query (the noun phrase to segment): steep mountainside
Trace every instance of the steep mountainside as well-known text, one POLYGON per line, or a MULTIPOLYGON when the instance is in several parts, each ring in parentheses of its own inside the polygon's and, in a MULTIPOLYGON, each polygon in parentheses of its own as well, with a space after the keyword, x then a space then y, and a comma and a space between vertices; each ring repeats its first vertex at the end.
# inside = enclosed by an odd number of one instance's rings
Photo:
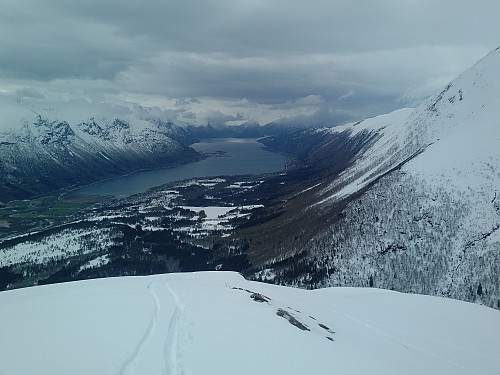
POLYGON ((286 243, 276 252, 295 256, 292 263, 282 259, 272 260, 258 276, 292 284, 320 286, 342 285, 347 286, 375 286, 403 291, 447 296, 500 308, 500 50, 496 49, 487 56, 413 111, 405 110, 357 123, 318 131, 326 137, 349 133, 351 137, 360 132, 369 132, 374 139, 340 175, 313 185, 303 193, 303 200, 314 202, 303 209, 302 214, 310 223, 315 218, 333 216, 328 227, 316 233, 312 227, 304 230, 315 233, 307 243, 286 243))
POLYGON ((166 166, 198 158, 199 154, 186 146, 188 138, 186 131, 170 123, 149 119, 143 120, 131 115, 118 118, 93 117, 71 124, 46 111, 38 111, 18 105, 15 112, 16 116, 2 117, 0 127, 0 183, 2 190, 0 201, 12 199, 26 198, 76 184, 83 184, 140 169, 166 166))
POLYGON ((410 295, 377 289, 335 288, 310 291, 246 281, 238 273, 206 272, 100 279, 0 292, 0 320, 2 324, 0 374, 87 374, 320 374, 324 373, 390 375, 395 374, 496 375, 500 366, 500 312, 473 304, 428 296, 410 295))

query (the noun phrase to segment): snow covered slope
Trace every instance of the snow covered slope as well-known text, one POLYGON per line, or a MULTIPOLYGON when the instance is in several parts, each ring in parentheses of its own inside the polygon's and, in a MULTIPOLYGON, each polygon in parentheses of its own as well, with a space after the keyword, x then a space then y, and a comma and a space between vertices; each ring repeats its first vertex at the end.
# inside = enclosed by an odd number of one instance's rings
POLYGON ((326 137, 349 133, 351 137, 362 132, 371 133, 371 142, 339 176, 308 192, 314 202, 305 213, 311 217, 333 213, 338 219, 327 229, 318 234, 306 245, 302 244, 294 252, 307 251, 303 273, 299 276, 287 276, 289 270, 274 272, 292 284, 324 286, 374 286, 402 291, 446 296, 500 308, 500 49, 496 49, 414 110, 405 109, 354 124, 320 130, 326 137))
POLYGON ((490 191, 493 195, 500 187, 500 49, 497 48, 471 68, 462 74, 439 93, 431 97, 415 110, 401 110, 359 123, 332 128, 332 132, 348 130, 354 134, 363 130, 378 132, 379 139, 335 184, 343 184, 350 183, 347 187, 335 193, 333 197, 339 197, 353 191, 357 191, 399 164, 412 159, 403 169, 441 188, 454 188, 463 192, 473 189, 485 189, 484 181, 489 180, 487 186, 494 188, 490 191))
POLYGON ((375 289, 333 288, 311 291, 276 286, 247 281, 235 273, 211 272, 103 279, 29 288, 0 293, 1 349, 0 373, 22 375, 35 374, 221 374, 317 374, 321 373, 358 374, 467 374, 496 375, 500 366, 500 312, 476 305, 440 298, 405 294, 375 289))

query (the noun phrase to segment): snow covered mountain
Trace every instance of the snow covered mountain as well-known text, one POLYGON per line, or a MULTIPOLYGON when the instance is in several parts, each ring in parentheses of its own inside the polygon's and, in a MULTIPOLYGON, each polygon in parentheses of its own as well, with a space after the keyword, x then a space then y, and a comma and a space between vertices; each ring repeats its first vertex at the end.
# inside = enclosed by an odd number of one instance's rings
POLYGON ((182 128, 148 115, 143 108, 141 114, 136 110, 127 114, 90 116, 69 114, 70 110, 58 111, 51 108, 38 108, 23 102, 14 103, 2 102, 3 115, 0 119, 0 184, 4 186, 0 201, 16 198, 25 198, 75 184, 83 184, 140 169, 165 166, 197 158, 196 152, 186 146, 188 135, 182 128), (65 118, 70 117, 71 125, 65 118))
POLYGON ((492 309, 454 300, 425 296, 404 294, 377 289, 331 288, 309 291, 247 281, 236 273, 212 272, 101 279, 29 288, 0 293, 0 309, 2 358, 0 368, 2 374, 180 374, 309 374, 330 373, 353 374, 473 374, 490 375, 497 374, 500 367, 500 313, 492 309))
MULTIPOLYGON (((416 109, 406 109, 345 126, 316 130, 322 139, 348 136, 353 139, 363 133, 369 140, 343 172, 325 179, 300 193, 300 199, 307 203, 300 216, 308 218, 308 222, 329 222, 328 227, 311 235, 307 243, 284 243, 275 253, 288 254, 272 260, 257 277, 276 279, 296 285, 331 286, 373 286, 409 292, 446 296, 500 308, 500 50, 496 49, 416 109), (287 256, 295 256, 293 265, 283 265, 287 256)), ((315 232, 311 227, 303 231, 315 232)))

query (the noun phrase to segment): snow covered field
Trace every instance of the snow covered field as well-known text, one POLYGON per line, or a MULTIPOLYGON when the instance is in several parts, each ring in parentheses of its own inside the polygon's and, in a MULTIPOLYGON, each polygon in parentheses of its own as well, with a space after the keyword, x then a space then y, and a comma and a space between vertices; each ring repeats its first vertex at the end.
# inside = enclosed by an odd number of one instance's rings
POLYGON ((499 374, 500 365, 500 312, 486 307, 448 299, 399 293, 376 289, 348 288, 332 288, 310 291, 276 286, 247 281, 234 272, 206 272, 103 279, 35 287, 0 293, 0 374, 222 374, 454 374, 499 374))

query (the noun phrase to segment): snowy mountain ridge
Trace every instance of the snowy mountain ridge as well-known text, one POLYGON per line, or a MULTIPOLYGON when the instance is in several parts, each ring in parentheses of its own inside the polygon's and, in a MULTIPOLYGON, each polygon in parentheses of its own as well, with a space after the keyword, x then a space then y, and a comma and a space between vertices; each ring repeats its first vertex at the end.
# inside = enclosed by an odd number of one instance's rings
POLYGON ((0 292, 0 320, 5 323, 0 340, 3 349, 0 372, 19 375, 36 373, 65 374, 222 374, 296 374, 329 372, 347 374, 420 374, 427 373, 496 375, 500 366, 499 352, 500 312, 482 306, 441 298, 404 294, 377 289, 333 288, 309 291, 247 281, 234 272, 204 272, 90 280, 0 292))
POLYGON ((85 108, 80 111, 77 110, 77 104, 73 103, 67 109, 40 108, 33 103, 27 103, 23 101, 16 103, 5 101, 3 105, 7 114, 0 119, 0 138, 10 142, 18 140, 25 142, 54 143, 67 141, 71 137, 79 138, 79 142, 104 145, 108 142, 112 142, 115 147, 126 148, 129 143, 145 143, 151 150, 156 142, 160 143, 170 138, 182 135, 182 130, 171 122, 160 120, 153 112, 148 117, 148 108, 133 106, 129 113, 105 113, 93 108, 85 108), (95 114, 89 111, 96 110, 95 114))
MULTIPOLYGON (((331 128, 331 132, 351 131, 353 135, 364 130, 378 133, 378 140, 358 159, 353 167, 344 172, 330 189, 347 182, 349 186, 333 195, 339 197, 361 189, 394 167, 411 159, 412 171, 426 178, 432 178, 433 183, 441 183, 445 186, 451 184, 462 190, 475 181, 474 175, 481 180, 489 177, 479 172, 485 169, 490 171, 500 164, 500 124, 497 120, 500 116, 500 97, 497 92, 500 85, 500 68, 498 63, 500 52, 497 48, 449 84, 439 93, 431 97, 414 110, 405 109, 354 124, 331 128), (452 170, 461 172, 451 174, 452 170)), ((491 175, 495 179, 496 187, 500 186, 499 171, 491 175)))
POLYGON ((356 123, 317 130, 326 137, 353 137, 365 133, 370 140, 343 171, 306 191, 310 203, 302 213, 318 223, 330 218, 332 223, 326 228, 310 235, 308 242, 296 245, 288 243, 279 250, 286 254, 301 254, 301 273, 292 267, 280 269, 279 261, 270 262, 267 272, 288 284, 306 286, 373 286, 407 292, 444 296, 500 308, 500 115, 500 50, 496 49, 414 110, 404 109, 356 123))
MULTIPOLYGON (((85 184, 101 179, 146 168, 168 166, 176 162, 195 159, 199 157, 194 150, 187 147, 188 135, 184 129, 169 122, 165 122, 153 116, 147 118, 145 113, 124 114, 119 117, 110 114, 97 117, 86 117, 71 124, 61 119, 69 110, 58 114, 56 110, 36 109, 23 103, 9 104, 6 108, 6 114, 1 118, 0 131, 0 171, 2 171, 2 182, 6 187, 2 199, 25 198, 51 191, 77 183, 85 184)), ((75 115, 67 117, 80 118, 75 115)))

